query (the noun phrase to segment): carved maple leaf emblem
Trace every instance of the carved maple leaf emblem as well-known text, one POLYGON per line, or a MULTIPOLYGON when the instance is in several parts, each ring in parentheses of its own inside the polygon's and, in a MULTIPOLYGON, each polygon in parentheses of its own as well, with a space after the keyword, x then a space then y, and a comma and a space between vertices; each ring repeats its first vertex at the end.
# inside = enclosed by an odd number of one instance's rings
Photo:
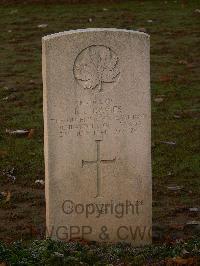
POLYGON ((109 48, 104 46, 90 46, 82 51, 78 56, 75 62, 74 69, 74 74, 79 83, 86 89, 96 89, 100 91, 104 90, 103 89, 103 83, 111 83, 115 82, 120 73, 119 68, 119 59, 117 55, 109 48))

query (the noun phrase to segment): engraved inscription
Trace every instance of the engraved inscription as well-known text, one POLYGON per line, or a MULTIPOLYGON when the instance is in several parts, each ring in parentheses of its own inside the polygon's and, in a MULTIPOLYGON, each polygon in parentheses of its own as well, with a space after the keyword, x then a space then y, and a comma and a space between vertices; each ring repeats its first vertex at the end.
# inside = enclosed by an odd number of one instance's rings
POLYGON ((50 118, 52 123, 52 127, 56 130, 54 134, 58 134, 61 137, 73 136, 82 137, 90 135, 96 137, 110 134, 114 135, 118 135, 126 133, 133 134, 142 127, 143 123, 147 116, 146 114, 140 113, 132 113, 126 112, 122 106, 112 103, 110 104, 101 104, 87 112, 86 109, 81 109, 78 103, 74 108, 74 112, 73 112, 62 119, 59 119, 55 117, 50 118))
POLYGON ((75 61, 74 66, 74 75, 79 84, 85 89, 89 89, 93 90, 102 91, 104 88, 104 84, 108 83, 112 83, 116 82, 118 78, 120 73, 119 66, 119 59, 115 52, 111 48, 101 45, 93 45, 80 52, 75 61))
POLYGON ((100 144, 101 140, 96 140, 97 150, 97 159, 94 161, 86 161, 82 160, 82 167, 84 167, 84 165, 95 164, 96 164, 97 169, 96 180, 97 187, 96 196, 94 197, 99 197, 101 193, 101 164, 104 163, 114 163, 116 160, 116 156, 114 159, 110 160, 101 160, 100 155, 100 144))
POLYGON ((66 137, 72 137, 83 138, 87 136, 93 137, 95 139, 100 139, 104 136, 108 135, 119 136, 125 134, 134 134, 144 126, 144 123, 147 117, 147 113, 133 112, 135 111, 130 112, 126 107, 122 105, 117 101, 109 97, 102 97, 100 98, 95 95, 89 99, 82 99, 78 101, 71 107, 71 111, 61 117, 56 115, 50 118, 51 124, 53 129, 52 135, 59 135, 61 138, 66 137))

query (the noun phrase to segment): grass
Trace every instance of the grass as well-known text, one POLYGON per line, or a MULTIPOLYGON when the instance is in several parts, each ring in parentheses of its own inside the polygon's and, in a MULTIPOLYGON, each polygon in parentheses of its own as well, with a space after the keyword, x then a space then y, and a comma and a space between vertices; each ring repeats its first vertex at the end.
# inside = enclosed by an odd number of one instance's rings
POLYGON ((200 67, 199 54, 200 40, 199 42, 200 13, 196 11, 199 7, 199 1, 140 1, 124 1, 120 3, 100 4, 78 4, 74 5, 64 4, 17 4, 0 6, 0 24, 2 29, 0 35, 2 47, 0 51, 1 65, 0 98, 0 191, 11 191, 11 201, 0 204, 0 229, 0 239, 8 241, 18 238, 26 239, 31 237, 26 225, 34 224, 35 225, 44 224, 44 188, 35 185, 35 179, 44 179, 43 144, 42 86, 41 67, 41 37, 47 34, 72 29, 95 27, 111 27, 131 29, 139 29, 144 28, 151 36, 151 69, 152 111, 153 195, 154 200, 153 219, 164 224, 177 223, 183 224, 187 221, 195 218, 187 212, 172 215, 172 210, 180 206, 191 207, 199 206, 200 192, 200 155, 199 140, 200 82, 199 73, 200 67), (6 129, 35 129, 35 133, 32 138, 16 138, 6 133, 6 129), (13 168, 16 179, 14 184, 2 173, 8 171, 13 168), (179 192, 169 192, 166 187, 172 184, 183 186, 183 190, 179 192), (22 213, 21 218, 13 223, 11 217, 12 212, 17 215, 22 213), (175 145, 165 144, 161 141, 174 141, 175 145), (41 24, 48 24, 47 28, 37 28, 41 24), (157 102, 155 98, 162 98, 162 102, 157 102), (88 22, 91 17, 93 22, 88 22))
POLYGON ((134 248, 127 244, 118 244, 114 245, 106 244, 88 243, 72 242, 66 243, 49 240, 39 241, 35 241, 30 244, 25 244, 20 241, 16 242, 11 246, 7 246, 0 242, 0 252, 2 255, 2 261, 6 262, 13 266, 24 265, 32 266, 33 265, 43 266, 58 265, 83 265, 87 266, 92 265, 135 265, 139 266, 146 265, 199 265, 200 259, 200 254, 199 250, 200 246, 200 239, 195 240, 191 240, 185 243, 181 243, 174 245, 151 246, 147 246, 143 248, 134 248))

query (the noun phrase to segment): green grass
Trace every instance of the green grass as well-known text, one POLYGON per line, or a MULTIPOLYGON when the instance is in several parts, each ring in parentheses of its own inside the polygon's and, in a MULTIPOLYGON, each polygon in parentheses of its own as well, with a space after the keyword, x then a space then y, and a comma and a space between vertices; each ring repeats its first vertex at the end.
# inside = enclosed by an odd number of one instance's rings
MULTIPOLYGON (((12 185, 7 181, 2 173, 5 169, 15 168, 16 181, 14 185, 28 189, 34 187, 34 180, 44 178, 43 145, 42 85, 41 66, 41 37, 48 34, 71 29, 94 27, 111 27, 133 29, 144 28, 151 36, 151 69, 152 111, 152 138, 154 198, 155 205, 154 212, 154 220, 166 223, 172 220, 169 212, 172 207, 180 205, 191 206, 199 206, 200 186, 200 140, 199 136, 200 122, 199 116, 200 106, 200 82, 199 73, 200 69, 199 52, 200 43, 199 38, 200 14, 194 10, 199 9, 199 1, 150 1, 125 1, 121 3, 105 4, 47 5, 38 4, 0 5, 0 23, 1 27, 0 36, 2 46, 0 52, 1 63, 0 102, 0 190, 13 190, 12 185), (6 129, 22 129, 20 128, 36 129, 32 139, 11 137, 6 133, 6 129), (182 185, 185 189, 178 194, 168 192, 166 187, 171 184, 182 185), (177 145, 166 145, 159 141, 174 141, 177 145), (153 100, 157 97, 163 98, 163 102, 158 103, 153 100), (38 24, 48 24, 47 28, 38 28, 38 24), (162 212, 164 206, 166 213, 162 212), (88 22, 91 17, 93 22, 88 22), (3 99, 8 96, 8 100, 3 99)), ((15 200, 15 189, 11 198, 11 203, 15 200)), ((5 213, 2 206, 2 218, 5 213)), ((9 225, 6 232, 9 236, 9 225)), ((18 207, 18 200, 14 202, 18 207)), ((183 223, 188 218, 183 218, 183 223)), ((30 215, 34 216, 34 211, 30 215)), ((7 223, 9 219, 5 217, 7 223)))
POLYGON ((108 244, 86 243, 72 242, 66 243, 49 240, 41 241, 35 241, 29 244, 18 241, 11 246, 6 246, 0 242, 0 252, 1 256, 0 260, 8 263, 13 266, 24 265, 34 266, 35 265, 41 266, 60 265, 83 265, 87 266, 92 265, 135 265, 139 266, 146 265, 186 265, 187 261, 189 265, 199 265, 200 259, 200 254, 199 250, 200 246, 200 240, 197 238, 184 243, 179 243, 175 245, 149 246, 142 248, 135 248, 130 245, 121 243, 113 245, 108 244), (185 264, 180 264, 180 257, 184 257, 181 262, 185 264), (193 264, 189 264, 189 260, 191 262, 192 259, 193 264))

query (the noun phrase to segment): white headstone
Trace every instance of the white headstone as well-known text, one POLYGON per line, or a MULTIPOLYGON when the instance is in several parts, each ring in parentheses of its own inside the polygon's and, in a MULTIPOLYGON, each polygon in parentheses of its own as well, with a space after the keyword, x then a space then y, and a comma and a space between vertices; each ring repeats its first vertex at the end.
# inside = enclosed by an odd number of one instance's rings
POLYGON ((48 236, 62 240, 81 238, 91 240, 113 242, 124 241, 133 243, 134 245, 147 244, 151 242, 151 211, 152 207, 151 168, 151 136, 150 81, 149 36, 144 33, 126 30, 110 29, 87 29, 70 31, 46 36, 43 39, 43 69, 44 103, 45 153, 46 188, 46 217, 48 236))

